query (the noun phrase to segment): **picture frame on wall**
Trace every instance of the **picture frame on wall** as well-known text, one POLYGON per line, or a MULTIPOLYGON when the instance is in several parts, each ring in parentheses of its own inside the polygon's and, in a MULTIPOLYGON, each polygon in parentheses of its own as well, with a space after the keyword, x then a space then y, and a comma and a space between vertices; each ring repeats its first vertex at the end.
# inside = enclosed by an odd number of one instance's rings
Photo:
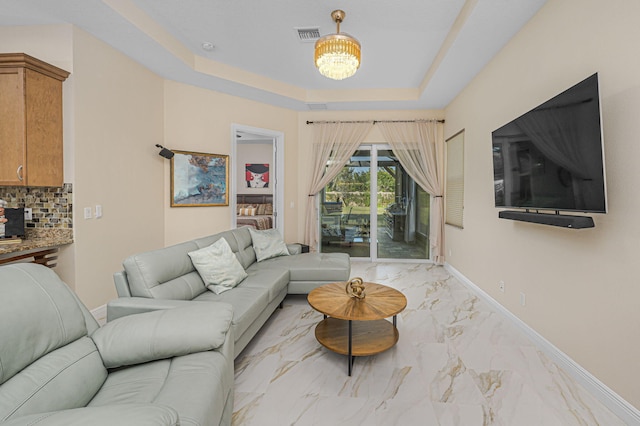
POLYGON ((229 156, 225 155, 173 150, 175 155, 171 158, 171 170, 170 207, 192 207, 229 206, 228 190, 229 186, 229 156))

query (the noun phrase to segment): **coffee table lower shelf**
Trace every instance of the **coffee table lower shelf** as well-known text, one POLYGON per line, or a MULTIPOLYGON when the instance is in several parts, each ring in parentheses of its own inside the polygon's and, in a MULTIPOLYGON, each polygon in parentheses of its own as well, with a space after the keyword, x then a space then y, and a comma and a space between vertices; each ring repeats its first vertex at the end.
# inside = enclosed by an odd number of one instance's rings
POLYGON ((329 317, 320 322, 316 327, 315 332, 317 341, 331 351, 348 356, 348 371, 350 376, 354 357, 374 355, 386 351, 395 345, 399 338, 398 330, 394 324, 384 319, 367 321, 356 321, 342 320, 329 317), (349 331, 351 325, 351 334, 349 331))

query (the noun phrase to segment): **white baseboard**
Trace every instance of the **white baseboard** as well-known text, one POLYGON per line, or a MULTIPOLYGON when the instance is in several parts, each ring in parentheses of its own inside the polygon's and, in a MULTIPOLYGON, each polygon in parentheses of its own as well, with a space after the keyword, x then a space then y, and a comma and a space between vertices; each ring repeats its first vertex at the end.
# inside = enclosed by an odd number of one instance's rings
POLYGON ((90 311, 93 316, 100 325, 101 326, 105 324, 106 323, 107 313, 107 308, 106 304, 101 306, 100 306, 90 311))
POLYGON ((445 267, 448 271, 500 313, 520 330, 545 354, 595 397, 604 405, 629 425, 640 425, 640 411, 612 390, 563 352, 508 310, 452 266, 446 262, 445 267))

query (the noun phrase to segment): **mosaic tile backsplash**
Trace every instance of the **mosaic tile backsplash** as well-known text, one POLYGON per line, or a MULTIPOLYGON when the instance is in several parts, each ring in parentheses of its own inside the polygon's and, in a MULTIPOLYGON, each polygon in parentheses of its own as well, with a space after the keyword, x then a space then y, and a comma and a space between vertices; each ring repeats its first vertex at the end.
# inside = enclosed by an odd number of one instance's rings
POLYGON ((69 229, 73 228, 73 218, 72 214, 73 200, 72 183, 66 183, 61 187, 0 187, 0 199, 4 200, 8 203, 7 207, 14 208, 24 207, 32 209, 33 220, 25 220, 25 226, 27 230, 41 228, 58 228, 69 229))

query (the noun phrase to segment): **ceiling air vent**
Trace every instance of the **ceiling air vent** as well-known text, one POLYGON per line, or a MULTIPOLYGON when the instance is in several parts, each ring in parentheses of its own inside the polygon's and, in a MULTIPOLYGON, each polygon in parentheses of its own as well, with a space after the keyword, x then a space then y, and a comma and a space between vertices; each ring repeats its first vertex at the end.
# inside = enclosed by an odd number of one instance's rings
POLYGON ((301 42, 314 42, 320 38, 320 33, 319 28, 294 28, 297 33, 298 37, 301 42))

